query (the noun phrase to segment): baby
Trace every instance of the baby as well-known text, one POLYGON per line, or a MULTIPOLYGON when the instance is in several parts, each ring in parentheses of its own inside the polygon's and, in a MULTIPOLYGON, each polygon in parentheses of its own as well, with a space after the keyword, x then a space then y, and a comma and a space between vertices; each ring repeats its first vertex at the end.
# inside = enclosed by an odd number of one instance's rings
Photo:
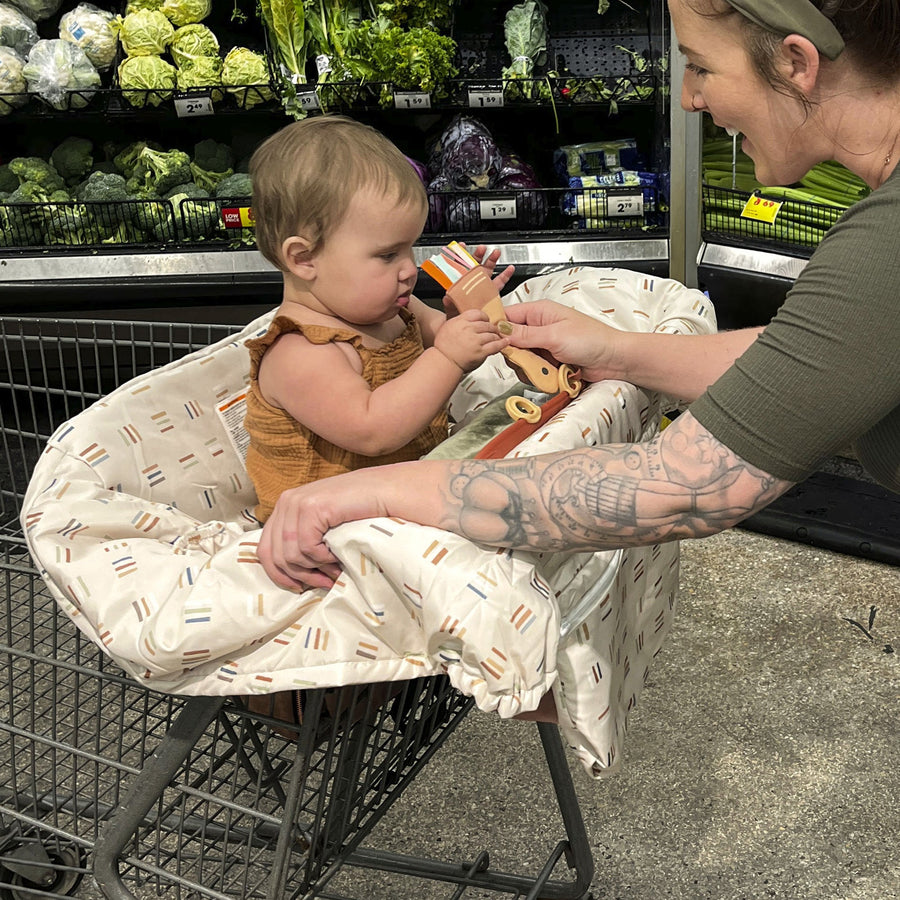
MULTIPOLYGON (((446 404, 463 375, 508 344, 479 309, 448 318, 412 295, 418 272, 411 252, 427 220, 427 195, 418 174, 397 147, 371 127, 341 116, 323 116, 292 123, 267 139, 254 153, 250 167, 257 244, 262 254, 283 272, 283 300, 266 334, 247 343, 251 356, 251 377, 245 425, 250 437, 246 466, 258 493, 257 518, 264 523, 283 490, 349 470, 419 458, 447 436, 446 404)), ((495 253, 486 262, 493 268, 495 253)))

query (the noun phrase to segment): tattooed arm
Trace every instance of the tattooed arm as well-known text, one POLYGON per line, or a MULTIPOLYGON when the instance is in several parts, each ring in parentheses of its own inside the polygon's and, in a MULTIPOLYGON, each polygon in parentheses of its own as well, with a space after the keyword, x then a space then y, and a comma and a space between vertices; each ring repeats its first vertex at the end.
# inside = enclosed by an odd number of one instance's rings
POLYGON ((577 551, 652 544, 684 538, 707 536, 727 528, 771 502, 792 485, 748 464, 718 441, 687 412, 652 441, 634 444, 617 444, 534 457, 492 461, 423 461, 362 470, 283 493, 264 529, 258 553, 268 575, 281 586, 327 586, 339 569, 325 542, 326 531, 342 522, 374 516, 392 516, 446 529, 483 544, 520 549, 577 551))

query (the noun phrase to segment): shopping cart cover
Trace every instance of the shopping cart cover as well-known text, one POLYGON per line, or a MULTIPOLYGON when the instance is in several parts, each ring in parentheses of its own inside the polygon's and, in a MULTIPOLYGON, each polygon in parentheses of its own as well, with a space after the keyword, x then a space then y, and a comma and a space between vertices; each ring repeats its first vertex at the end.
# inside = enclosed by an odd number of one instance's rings
MULTIPOLYGON (((247 438, 241 424, 250 363, 243 341, 266 330, 271 312, 230 338, 128 382, 57 429, 36 467, 23 505, 22 523, 34 560, 55 598, 80 629, 134 678, 152 689, 183 694, 256 694, 279 690, 405 679, 443 672, 483 710, 509 717, 534 708, 549 689, 554 692, 563 733, 589 772, 599 776, 617 763, 627 718, 670 626, 676 602, 678 547, 675 543, 625 551, 611 586, 580 625, 560 642, 560 615, 580 601, 611 564, 612 553, 540 554, 486 548, 447 532, 395 519, 371 519, 345 524, 329 532, 329 544, 343 565, 343 574, 331 590, 285 591, 269 581, 256 556, 260 527, 252 514, 256 499, 243 464, 247 438)), ((675 282, 620 269, 575 268, 527 280, 504 303, 550 298, 577 308, 620 329, 702 334, 716 329, 708 298, 675 282)), ((526 455, 611 442, 645 440, 657 433, 665 400, 622 382, 594 383, 509 455, 526 455)), ((452 398, 451 412, 466 436, 467 423, 482 407, 517 384, 513 372, 496 356, 466 378, 452 398)))

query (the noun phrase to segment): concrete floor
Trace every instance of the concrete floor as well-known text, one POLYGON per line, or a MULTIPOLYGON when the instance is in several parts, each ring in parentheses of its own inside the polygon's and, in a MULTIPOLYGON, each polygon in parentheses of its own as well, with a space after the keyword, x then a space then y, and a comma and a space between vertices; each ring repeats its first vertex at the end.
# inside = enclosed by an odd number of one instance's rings
MULTIPOLYGON (((900 887, 900 569, 736 530, 682 546, 682 602, 667 646, 660 655, 630 725, 621 772, 603 781, 591 781, 574 759, 572 768, 595 862, 593 900, 898 900, 900 887)), ((365 842, 370 846, 444 859, 472 859, 481 849, 490 849, 492 866, 504 871, 535 873, 562 834, 535 726, 474 711, 365 842)), ((451 886, 346 869, 330 885, 334 896, 359 900, 425 900, 453 897, 451 886)), ((471 889, 461 895, 468 899, 506 896, 471 889)), ((85 879, 78 897, 100 897, 85 879)))
MULTIPOLYGON (((629 728, 623 769, 607 780, 593 783, 575 762, 572 768, 595 859, 595 900, 763 900, 893 900, 900 897, 900 569, 737 530, 682 545, 682 604, 667 647, 659 657, 629 728)), ((502 721, 474 712, 369 840, 406 852, 433 852, 435 843, 452 855, 489 847, 497 867, 538 866, 560 835, 534 726, 502 721)), ((451 896, 446 885, 433 892, 378 881, 367 875, 351 877, 349 895, 370 900, 451 896)), ((466 898, 497 896, 468 890, 466 898)))

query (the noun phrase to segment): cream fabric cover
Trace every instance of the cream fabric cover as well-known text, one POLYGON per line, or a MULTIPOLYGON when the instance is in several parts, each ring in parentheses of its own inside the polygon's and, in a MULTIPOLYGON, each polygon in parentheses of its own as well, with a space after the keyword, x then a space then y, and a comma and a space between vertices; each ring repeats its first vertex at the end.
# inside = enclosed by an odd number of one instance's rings
MULTIPOLYGON (((255 556, 260 527, 251 515, 256 498, 243 466, 239 401, 247 382, 246 338, 266 330, 270 313, 236 335, 127 383, 56 430, 36 467, 24 502, 22 522, 32 555, 55 598, 80 629, 135 679, 153 689, 184 694, 247 694, 294 688, 404 679, 443 672, 483 710, 507 717, 534 708, 546 690, 554 690, 564 735, 591 775, 600 775, 617 763, 627 718, 671 623, 676 598, 678 550, 675 544, 626 551, 612 583, 585 620, 560 644, 560 611, 582 600, 610 564, 612 554, 534 554, 486 549, 447 532, 387 518, 348 523, 330 532, 329 542, 345 569, 334 589, 291 593, 269 582, 255 556)), ((505 300, 508 304, 544 296, 575 306, 622 329, 703 332, 715 330, 714 315, 705 296, 671 281, 622 270, 581 268, 531 279, 505 300)), ((517 448, 513 455, 648 438, 657 432, 661 400, 622 382, 594 384, 545 427, 517 448)), ((461 421, 516 382, 499 357, 466 378, 452 400, 452 413, 461 421)))

